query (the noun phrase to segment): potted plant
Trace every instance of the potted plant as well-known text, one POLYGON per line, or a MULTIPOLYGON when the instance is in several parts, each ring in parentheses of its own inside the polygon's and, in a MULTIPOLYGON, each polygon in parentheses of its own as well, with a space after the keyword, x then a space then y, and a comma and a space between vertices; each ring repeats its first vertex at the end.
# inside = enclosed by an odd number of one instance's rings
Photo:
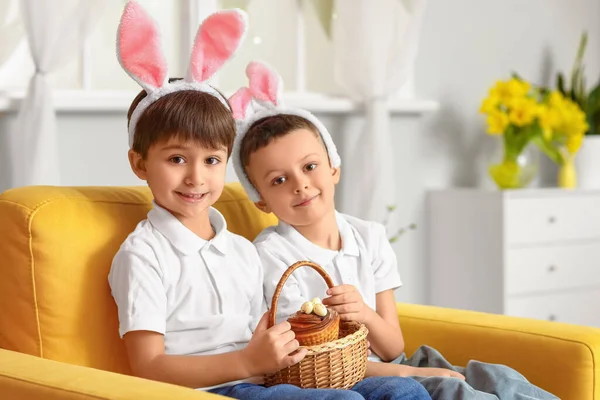
POLYGON ((588 128, 585 114, 577 104, 557 90, 553 91, 533 86, 528 82, 515 75, 509 81, 499 81, 490 89, 488 97, 484 99, 479 111, 487 116, 488 134, 502 137, 502 156, 491 162, 488 169, 490 175, 500 189, 513 189, 527 186, 537 171, 537 164, 531 161, 526 152, 532 143, 560 166, 558 185, 562 187, 574 187, 576 183, 573 160, 582 143, 583 137, 588 128))

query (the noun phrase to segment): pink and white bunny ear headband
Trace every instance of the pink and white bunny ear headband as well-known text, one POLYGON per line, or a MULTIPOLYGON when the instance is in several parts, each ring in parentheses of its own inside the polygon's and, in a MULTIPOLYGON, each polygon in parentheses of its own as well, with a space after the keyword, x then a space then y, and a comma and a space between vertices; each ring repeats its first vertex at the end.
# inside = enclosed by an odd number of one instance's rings
POLYGON ((331 166, 337 169, 341 164, 341 160, 331 136, 325 126, 312 114, 306 110, 289 108, 285 107, 282 96, 283 86, 280 76, 265 64, 260 62, 250 62, 246 69, 246 74, 249 80, 249 87, 242 87, 228 99, 236 122, 236 136, 232 152, 232 161, 237 176, 250 199, 254 202, 260 201, 260 196, 256 189, 249 180, 241 161, 241 144, 250 127, 257 121, 266 117, 278 115, 296 115, 309 121, 318 129, 327 150, 331 166))
POLYGON ((185 80, 168 83, 168 72, 166 59, 162 51, 160 32, 155 22, 139 3, 130 0, 125 7, 119 26, 117 36, 117 57, 124 70, 147 92, 147 96, 138 104, 131 116, 129 126, 129 145, 132 146, 136 125, 141 115, 148 106, 163 96, 177 91, 188 90, 195 90, 208 93, 216 97, 229 109, 227 100, 206 82, 237 50, 244 38, 247 24, 247 15, 241 10, 226 10, 213 13, 204 20, 197 31, 185 80))

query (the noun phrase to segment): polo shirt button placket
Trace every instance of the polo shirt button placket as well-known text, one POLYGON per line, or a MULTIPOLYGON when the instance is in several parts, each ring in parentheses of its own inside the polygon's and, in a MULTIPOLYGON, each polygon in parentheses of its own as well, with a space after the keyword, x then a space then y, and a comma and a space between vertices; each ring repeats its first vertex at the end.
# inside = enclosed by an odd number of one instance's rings
POLYGON ((214 281, 214 288, 216 295, 218 304, 218 308, 223 315, 225 312, 225 299, 224 297, 225 291, 223 287, 223 280, 221 277, 221 273, 220 268, 215 268, 210 266, 218 265, 218 263, 213 263, 211 259, 212 255, 210 249, 210 244, 206 244, 200 251, 201 256, 206 266, 214 281))

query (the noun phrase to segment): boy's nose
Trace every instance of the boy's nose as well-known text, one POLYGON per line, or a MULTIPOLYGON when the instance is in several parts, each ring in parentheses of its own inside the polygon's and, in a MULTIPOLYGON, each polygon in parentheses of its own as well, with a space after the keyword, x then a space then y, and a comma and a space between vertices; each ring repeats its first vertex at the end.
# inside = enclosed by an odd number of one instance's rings
POLYGON ((300 192, 308 189, 308 185, 307 183, 303 183, 303 184, 298 185, 295 191, 296 194, 299 194, 300 192))
POLYGON ((188 173, 185 180, 186 185, 191 186, 200 186, 204 185, 205 178, 204 177, 203 171, 199 168, 191 168, 188 173))

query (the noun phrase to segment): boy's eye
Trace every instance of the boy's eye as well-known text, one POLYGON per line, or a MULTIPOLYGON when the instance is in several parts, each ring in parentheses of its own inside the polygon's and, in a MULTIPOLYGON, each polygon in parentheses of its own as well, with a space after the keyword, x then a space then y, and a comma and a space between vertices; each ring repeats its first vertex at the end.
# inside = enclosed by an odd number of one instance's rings
POLYGON ((174 156, 169 159, 172 163, 179 164, 183 164, 185 161, 183 157, 179 156, 174 156))
POLYGON ((318 164, 312 163, 305 165, 305 169, 308 171, 311 171, 315 169, 316 169, 317 165, 318 164))
POLYGON ((286 178, 282 176, 283 177, 278 177, 273 180, 272 183, 274 185, 278 185, 283 184, 286 180, 286 178))
POLYGON ((219 163, 221 161, 218 158, 214 157, 210 157, 205 160, 205 163, 211 165, 215 165, 219 163))

